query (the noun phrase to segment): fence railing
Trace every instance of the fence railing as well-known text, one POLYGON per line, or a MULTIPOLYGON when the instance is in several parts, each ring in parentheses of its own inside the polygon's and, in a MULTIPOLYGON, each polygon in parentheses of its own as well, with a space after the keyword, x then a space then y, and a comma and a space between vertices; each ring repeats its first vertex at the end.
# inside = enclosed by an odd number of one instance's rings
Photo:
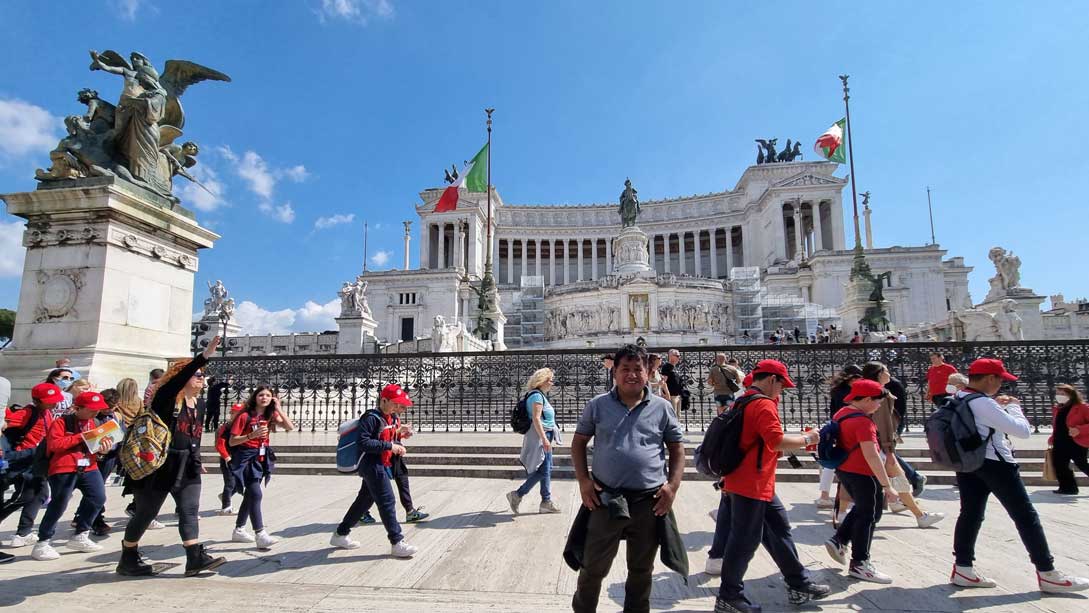
MULTIPOLYGON (((379 389, 393 381, 406 388, 414 402, 404 418, 422 431, 477 432, 509 432, 508 413, 524 392, 525 381, 536 369, 547 366, 555 370, 555 386, 549 395, 560 427, 572 429, 587 401, 610 386, 600 360, 607 348, 568 350, 525 350, 489 353, 443 353, 236 357, 216 359, 207 367, 208 374, 231 382, 224 403, 243 401, 256 385, 269 385, 278 390, 282 404, 300 429, 311 431, 331 430, 376 404, 379 389)), ((829 417, 829 381, 844 366, 874 360, 883 362, 908 391, 906 421, 909 429, 919 429, 933 407, 926 396, 930 352, 939 351, 962 372, 977 357, 998 357, 1020 379, 1007 390, 1021 399, 1028 419, 1037 429, 1050 424, 1054 384, 1070 383, 1083 390, 1089 385, 1089 340, 974 343, 924 343, 711 346, 679 347, 683 357, 679 367, 691 396, 687 408, 678 415, 686 430, 702 431, 717 412, 707 379, 716 351, 738 359, 747 372, 761 359, 772 358, 785 362, 798 388, 786 391, 779 405, 783 422, 793 427, 819 425, 829 417)), ((665 355, 665 348, 651 351, 665 355)))

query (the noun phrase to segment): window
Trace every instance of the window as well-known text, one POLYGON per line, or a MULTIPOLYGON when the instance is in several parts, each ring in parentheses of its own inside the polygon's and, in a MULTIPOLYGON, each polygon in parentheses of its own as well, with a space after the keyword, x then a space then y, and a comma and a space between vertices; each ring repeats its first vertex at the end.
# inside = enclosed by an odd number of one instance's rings
POLYGON ((274 345, 273 347, 273 351, 282 352, 288 351, 288 347, 285 345, 274 345))
POLYGON ((403 292, 398 294, 398 305, 413 305, 417 304, 417 296, 416 292, 403 292))
POLYGON ((401 330, 400 341, 406 341, 413 340, 415 335, 414 332, 414 317, 403 317, 401 320, 401 330))

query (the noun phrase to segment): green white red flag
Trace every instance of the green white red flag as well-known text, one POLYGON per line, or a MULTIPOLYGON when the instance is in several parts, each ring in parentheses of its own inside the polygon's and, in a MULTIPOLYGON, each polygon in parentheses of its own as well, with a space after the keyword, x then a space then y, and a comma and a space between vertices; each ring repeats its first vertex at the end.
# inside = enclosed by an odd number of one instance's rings
POLYGON ((483 193, 487 192, 487 174, 489 147, 486 143, 472 160, 464 167, 462 172, 454 183, 447 187, 436 205, 434 212, 438 213, 455 210, 459 199, 459 188, 464 187, 467 192, 483 193))
POLYGON ((845 118, 836 122, 824 133, 815 142, 814 149, 817 154, 830 161, 840 163, 846 163, 844 140, 846 120, 845 118))

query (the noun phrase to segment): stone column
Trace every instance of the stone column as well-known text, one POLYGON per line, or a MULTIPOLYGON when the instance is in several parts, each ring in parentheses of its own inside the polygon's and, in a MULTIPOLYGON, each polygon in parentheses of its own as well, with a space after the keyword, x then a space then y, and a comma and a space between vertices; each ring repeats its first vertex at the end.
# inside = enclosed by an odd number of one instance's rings
POLYGON ((814 244, 814 251, 820 251, 824 249, 823 235, 820 208, 820 202, 819 200, 813 203, 812 211, 813 217, 814 235, 815 239, 814 244))
POLYGON ((437 256, 438 254, 437 268, 442 269, 446 268, 445 251, 445 223, 438 223, 438 233, 437 256))
POLYGON ((685 251, 685 238, 686 232, 683 231, 678 233, 679 240, 678 253, 678 274, 681 275, 685 274, 686 270, 685 251))
POLYGON ((710 261, 710 273, 711 277, 717 279, 718 277, 717 252, 717 248, 716 244, 717 240, 717 228, 711 228, 709 233, 710 237, 709 249, 710 261))
POLYGON ((733 259, 733 226, 725 228, 726 240, 726 277, 728 278, 731 271, 734 266, 733 259))
POLYGON ((514 252, 514 247, 515 241, 508 239, 506 240, 507 246, 507 284, 514 284, 514 269, 515 265, 514 252))
POLYGON ((597 280, 598 260, 598 252, 597 247, 598 241, 597 237, 592 239, 591 260, 591 280, 597 280))
POLYGON ((800 204, 796 202, 793 215, 794 225, 795 261, 799 262, 804 259, 804 247, 802 239, 802 218, 800 204))
POLYGON ((694 242, 694 263, 693 272, 694 276, 698 277, 702 276, 701 255, 701 244, 700 246, 702 230, 697 230, 693 232, 694 242))
POLYGON ((453 225, 453 237, 452 248, 454 251, 452 260, 455 267, 464 267, 463 256, 463 249, 462 220, 456 220, 453 225))
POLYGON ((552 239, 548 239, 549 253, 548 259, 549 263, 549 285, 556 285, 556 275, 555 271, 556 255, 556 241, 552 239))
POLYGON ((605 274, 607 276, 613 274, 612 249, 611 247, 612 243, 612 238, 607 238, 605 242, 605 267, 606 265, 605 274))
POLYGON ((671 268, 670 239, 670 234, 663 234, 664 254, 664 273, 671 273, 671 268))
POLYGON ((543 276, 542 261, 542 252, 541 239, 534 240, 535 246, 535 253, 536 265, 535 276, 543 276))
POLYGON ((410 266, 410 248, 411 226, 412 221, 403 221, 404 231, 404 235, 403 239, 404 243, 404 257, 403 270, 409 270, 410 266))
POLYGON ((419 228, 420 234, 420 269, 430 269, 430 238, 431 224, 422 220, 419 228))
POLYGON ((569 239, 562 239, 563 247, 563 283, 567 285, 570 281, 569 264, 569 239))
POLYGON ((577 277, 577 281, 583 281, 583 239, 579 238, 581 239, 577 239, 577 264, 578 268, 577 277))

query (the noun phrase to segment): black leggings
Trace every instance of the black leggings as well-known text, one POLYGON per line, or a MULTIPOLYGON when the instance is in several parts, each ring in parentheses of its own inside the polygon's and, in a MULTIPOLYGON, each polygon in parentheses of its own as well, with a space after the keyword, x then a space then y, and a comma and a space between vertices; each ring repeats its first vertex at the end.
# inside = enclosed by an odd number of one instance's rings
POLYGON ((851 544, 851 565, 868 560, 875 527, 882 515, 882 499, 885 491, 874 476, 842 471, 837 471, 838 478, 854 501, 854 506, 840 525, 833 539, 840 545, 851 544))
POLYGON ((263 489, 262 485, 262 481, 259 479, 246 484, 244 488, 243 500, 240 506, 236 522, 236 528, 243 528, 247 519, 250 519, 254 532, 261 532, 264 528, 262 510, 263 489))
POLYGON ((1069 440, 1055 442, 1052 459, 1059 484, 1059 489, 1065 492, 1076 493, 1078 488, 1074 473, 1070 466, 1070 461, 1083 473, 1089 476, 1089 450, 1069 440))
POLYGON ((198 514, 201 490, 201 483, 199 479, 185 482, 170 491, 164 491, 147 488, 134 490, 133 514, 125 530, 124 540, 131 543, 139 541, 159 512, 168 494, 174 498, 178 520, 178 527, 182 542, 199 539, 198 514))

